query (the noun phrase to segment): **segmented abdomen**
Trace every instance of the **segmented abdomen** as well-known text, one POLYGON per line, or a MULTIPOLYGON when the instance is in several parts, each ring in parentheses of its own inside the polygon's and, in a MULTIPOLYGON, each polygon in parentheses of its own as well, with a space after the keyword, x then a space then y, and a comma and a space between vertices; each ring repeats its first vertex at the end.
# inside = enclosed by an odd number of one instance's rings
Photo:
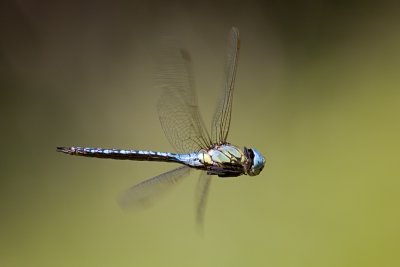
POLYGON ((95 148, 78 147, 57 147, 57 151, 72 155, 82 156, 89 157, 104 158, 126 160, 151 161, 177 162, 179 162, 178 154, 166 152, 145 151, 139 150, 112 149, 95 148))

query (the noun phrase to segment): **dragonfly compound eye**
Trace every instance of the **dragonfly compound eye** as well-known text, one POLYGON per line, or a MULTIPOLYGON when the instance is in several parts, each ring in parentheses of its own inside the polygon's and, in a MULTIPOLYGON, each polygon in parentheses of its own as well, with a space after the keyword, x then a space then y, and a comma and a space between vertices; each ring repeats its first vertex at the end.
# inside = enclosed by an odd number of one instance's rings
POLYGON ((248 151, 250 157, 252 162, 249 170, 248 175, 253 176, 255 176, 259 174, 263 169, 265 165, 266 161, 265 159, 260 152, 253 148, 249 148, 248 151))

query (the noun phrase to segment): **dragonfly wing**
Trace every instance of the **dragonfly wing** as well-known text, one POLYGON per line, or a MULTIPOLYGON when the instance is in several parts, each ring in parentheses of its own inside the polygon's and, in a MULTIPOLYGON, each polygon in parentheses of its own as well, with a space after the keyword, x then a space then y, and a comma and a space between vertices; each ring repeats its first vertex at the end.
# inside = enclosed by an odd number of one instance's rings
POLYGON ((232 109, 233 95, 236 72, 237 68, 238 56, 240 47, 239 32, 237 28, 233 27, 230 32, 228 44, 227 56, 225 66, 225 77, 224 81, 223 92, 218 103, 213 117, 211 135, 213 142, 218 143, 224 143, 226 142, 230 126, 232 109))
POLYGON ((140 183, 135 185, 122 194, 118 202, 122 208, 132 209, 148 206, 152 200, 167 192, 172 186, 180 181, 184 178, 188 176, 190 172, 190 167, 182 166, 154 177, 146 180, 140 183))
POLYGON ((207 172, 202 172, 200 175, 198 183, 196 190, 197 190, 196 195, 196 217, 197 225, 201 228, 202 228, 204 220, 204 216, 207 199, 208 194, 211 181, 211 176, 206 173, 207 172))
POLYGON ((160 120, 162 128, 171 145, 180 153, 186 153, 196 151, 202 148, 211 146, 211 140, 207 131, 199 111, 191 67, 191 60, 189 55, 186 51, 177 49, 177 47, 171 44, 166 44, 164 48, 163 54, 160 58, 160 68, 157 72, 156 83, 158 87, 162 90, 162 94, 157 106, 160 120))

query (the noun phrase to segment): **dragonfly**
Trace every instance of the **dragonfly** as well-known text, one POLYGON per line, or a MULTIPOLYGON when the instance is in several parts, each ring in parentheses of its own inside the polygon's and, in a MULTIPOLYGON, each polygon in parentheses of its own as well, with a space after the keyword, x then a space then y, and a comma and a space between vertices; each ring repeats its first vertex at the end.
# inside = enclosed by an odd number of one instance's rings
POLYGON ((121 149, 109 149, 73 146, 69 147, 57 147, 57 151, 71 155, 109 159, 164 162, 177 163, 183 165, 172 170, 138 183, 126 191, 119 200, 120 206, 125 207, 140 205, 145 205, 149 200, 162 193, 188 175, 192 169, 202 170, 197 184, 196 205, 196 220, 199 225, 203 224, 206 202, 212 177, 237 177, 243 175, 256 176, 263 170, 266 160, 258 150, 246 147, 242 149, 232 144, 227 141, 231 122, 234 86, 238 63, 238 58, 240 46, 239 32, 236 27, 232 27, 229 34, 225 65, 224 82, 221 95, 216 107, 211 124, 211 136, 207 130, 199 111, 191 67, 191 59, 188 53, 182 49, 177 52, 169 51, 160 66, 156 84, 161 88, 162 95, 157 105, 159 118, 165 135, 170 143, 174 148, 176 152, 163 152, 143 150, 121 149))

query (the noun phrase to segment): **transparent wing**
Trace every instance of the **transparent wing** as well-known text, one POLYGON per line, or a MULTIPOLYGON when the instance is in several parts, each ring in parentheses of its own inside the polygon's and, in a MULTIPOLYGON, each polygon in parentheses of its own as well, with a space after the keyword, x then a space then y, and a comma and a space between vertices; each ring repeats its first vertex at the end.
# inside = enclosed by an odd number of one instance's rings
POLYGON ((196 190, 196 218, 197 224, 199 229, 202 229, 204 220, 204 216, 207 199, 208 194, 211 181, 211 176, 206 173, 207 172, 202 172, 200 175, 198 183, 196 190))
POLYGON ((236 74, 239 50, 240 47, 239 32, 237 28, 233 27, 230 32, 228 44, 227 56, 226 60, 225 71, 225 77, 223 91, 222 95, 218 103, 213 117, 211 133, 212 141, 216 143, 224 143, 226 142, 230 126, 231 118, 233 95, 235 79, 236 74))
POLYGON ((188 176, 190 172, 190 167, 182 166, 154 177, 146 180, 140 183, 135 185, 122 194, 118 201, 121 207, 127 209, 133 209, 138 208, 145 207, 149 205, 151 201, 157 198, 167 191, 175 184, 182 180, 183 178, 188 176))
POLYGON ((189 54, 183 50, 178 49, 172 45, 165 45, 160 64, 160 69, 156 78, 157 86, 163 91, 157 107, 162 128, 171 145, 180 153, 186 153, 196 151, 202 148, 211 146, 211 139, 205 127, 199 111, 193 80, 191 65, 191 60, 189 54))

